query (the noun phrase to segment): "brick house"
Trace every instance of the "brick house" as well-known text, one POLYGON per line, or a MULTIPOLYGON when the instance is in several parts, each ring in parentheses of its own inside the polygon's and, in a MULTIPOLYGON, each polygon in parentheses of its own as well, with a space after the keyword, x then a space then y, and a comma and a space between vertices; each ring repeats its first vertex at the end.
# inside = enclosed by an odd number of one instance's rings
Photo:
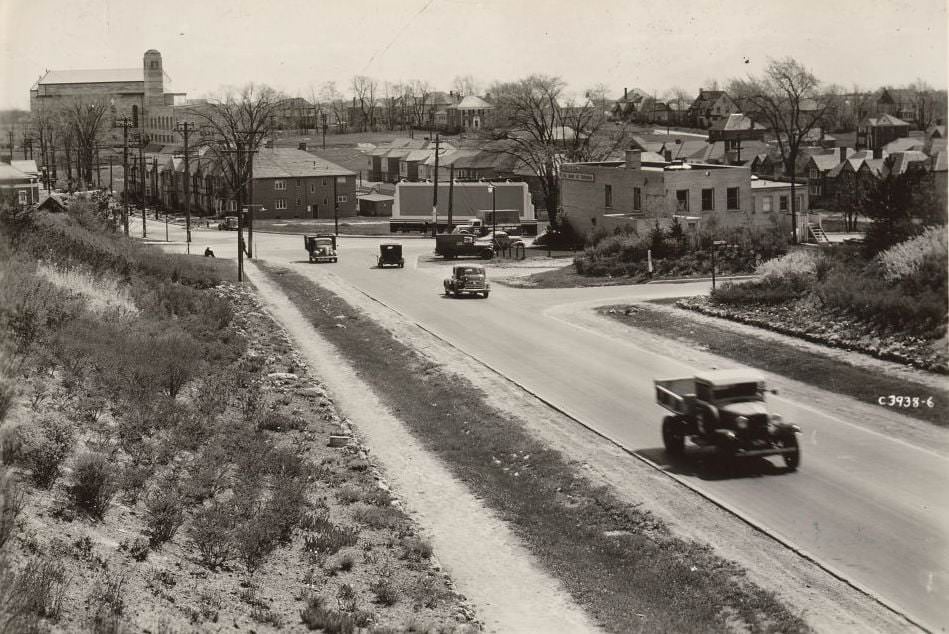
POLYGON ((882 151, 885 146, 895 140, 909 136, 910 124, 890 114, 885 114, 878 117, 867 117, 858 124, 856 142, 857 149, 868 149, 876 153, 882 151))
POLYGON ((465 96, 459 103, 447 107, 447 126, 448 130, 475 131, 493 127, 494 119, 493 114, 494 106, 483 99, 473 95, 465 96))
POLYGON ((673 217, 678 216, 689 229, 696 229, 703 223, 717 223, 722 226, 755 225, 769 222, 768 214, 756 214, 751 191, 751 175, 749 167, 662 161, 643 161, 639 150, 628 150, 625 161, 564 164, 561 171, 561 200, 566 220, 574 230, 583 235, 599 227, 631 226, 642 236, 658 222, 662 225, 671 224, 673 217))
POLYGON ((699 94, 689 109, 688 114, 691 123, 696 127, 708 129, 717 122, 732 114, 740 112, 739 107, 725 91, 719 90, 705 90, 701 89, 699 94))
POLYGON ((266 210, 257 214, 259 218, 334 218, 334 212, 339 216, 356 216, 356 173, 299 149, 285 148, 271 148, 259 151, 254 160, 253 203, 261 206, 266 210))

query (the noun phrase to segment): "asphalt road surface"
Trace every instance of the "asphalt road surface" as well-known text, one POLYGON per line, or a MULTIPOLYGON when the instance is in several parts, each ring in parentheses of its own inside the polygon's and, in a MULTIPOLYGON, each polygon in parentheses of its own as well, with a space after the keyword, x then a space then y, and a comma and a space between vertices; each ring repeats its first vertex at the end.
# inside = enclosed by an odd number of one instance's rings
MULTIPOLYGON (((575 289, 517 289, 493 285, 490 299, 452 299, 442 296, 442 281, 449 268, 432 257, 432 239, 394 239, 404 244, 406 268, 380 270, 374 267, 380 239, 341 237, 339 264, 308 264, 301 236, 255 234, 255 257, 290 267, 316 280, 332 274, 389 306, 604 435, 656 463, 697 490, 798 549, 931 630, 942 631, 949 626, 949 460, 934 451, 880 434, 853 421, 829 415, 806 403, 769 396, 770 408, 803 427, 801 469, 789 474, 779 459, 765 459, 725 476, 704 467, 700 458, 670 464, 661 447, 660 423, 665 411, 655 404, 652 378, 691 375, 695 370, 682 361, 640 348, 634 339, 611 335, 591 324, 584 308, 612 303, 706 292, 706 283, 671 284, 575 289)), ((195 230, 192 254, 211 246, 219 257, 235 257, 235 233, 195 230)))

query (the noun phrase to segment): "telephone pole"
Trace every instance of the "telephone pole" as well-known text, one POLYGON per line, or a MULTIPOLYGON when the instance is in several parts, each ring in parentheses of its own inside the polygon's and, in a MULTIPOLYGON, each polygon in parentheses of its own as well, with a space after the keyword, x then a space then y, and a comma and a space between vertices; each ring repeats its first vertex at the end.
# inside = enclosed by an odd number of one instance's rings
POLYGON ((128 129, 133 126, 133 122, 126 114, 117 121, 117 126, 123 127, 123 226, 125 235, 129 236, 129 206, 128 201, 129 197, 128 186, 128 129))
POLYGON ((195 129, 195 123, 185 121, 178 122, 175 128, 183 137, 184 144, 185 177, 184 190, 185 202, 186 224, 186 251, 190 254, 191 233, 190 178, 190 168, 189 136, 195 129))
POLYGON ((433 213, 432 234, 432 238, 435 238, 437 233, 437 213, 438 191, 439 161, 439 135, 436 131, 435 136, 435 150, 434 173, 433 202, 433 213))

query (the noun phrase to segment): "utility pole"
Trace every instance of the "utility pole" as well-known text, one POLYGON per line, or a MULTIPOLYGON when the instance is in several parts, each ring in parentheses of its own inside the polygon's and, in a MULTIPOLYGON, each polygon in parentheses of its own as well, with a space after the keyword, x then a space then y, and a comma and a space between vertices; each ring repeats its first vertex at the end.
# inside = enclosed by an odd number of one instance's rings
POLYGON ((322 129, 322 149, 326 149, 327 118, 326 113, 321 113, 322 129))
MULTIPOLYGON (((159 220, 160 195, 158 189, 158 173, 157 156, 153 156, 152 167, 152 177, 151 175, 152 183, 152 198, 155 211, 155 221, 159 220)), ((166 214, 166 226, 167 224, 167 212, 166 214)))
POLYGON ((449 186, 448 215, 447 232, 451 233, 453 229, 453 193, 454 177, 453 173, 454 169, 454 164, 450 163, 449 186))
POLYGON ((338 228, 338 205, 337 182, 337 178, 334 174, 333 179, 333 189, 334 207, 333 205, 334 213, 334 222, 335 234, 338 238, 339 233, 338 228))
POLYGON ((15 145, 14 140, 14 129, 12 128, 8 131, 10 150, 10 160, 11 162, 15 159, 14 152, 15 145))
MULTIPOLYGON (((254 211, 255 207, 254 198, 254 180, 253 171, 254 155, 259 151, 256 149, 251 149, 251 144, 247 142, 247 147, 246 151, 248 163, 247 198, 247 206, 249 211, 248 218, 248 236, 246 249, 247 257, 252 260, 253 254, 253 233, 254 211)), ((252 139, 252 134, 249 132, 245 132, 246 136, 252 139)))
POLYGON ((142 235, 143 239, 147 237, 146 218, 145 186, 144 167, 144 159, 143 152, 145 141, 139 132, 139 141, 138 145, 139 153, 139 168, 140 198, 142 206, 142 235))
POLYGON ((186 224, 186 252, 190 254, 191 233, 190 194, 190 165, 189 160, 190 156, 189 147, 189 137, 195 128, 194 123, 186 122, 178 122, 175 128, 183 137, 184 143, 185 177, 184 190, 185 202, 186 224))
POLYGON ((432 238, 435 238, 437 233, 437 213, 438 191, 439 161, 439 135, 436 131, 435 136, 435 150, 434 173, 433 202, 433 213, 432 238))
POLYGON ((133 126, 132 120, 125 114, 116 124, 123 128, 123 226, 125 235, 129 236, 129 206, 128 201, 129 197, 128 188, 128 129, 133 126))
POLYGON ((98 141, 96 139, 94 147, 95 155, 96 172, 97 188, 101 188, 101 167, 98 141))

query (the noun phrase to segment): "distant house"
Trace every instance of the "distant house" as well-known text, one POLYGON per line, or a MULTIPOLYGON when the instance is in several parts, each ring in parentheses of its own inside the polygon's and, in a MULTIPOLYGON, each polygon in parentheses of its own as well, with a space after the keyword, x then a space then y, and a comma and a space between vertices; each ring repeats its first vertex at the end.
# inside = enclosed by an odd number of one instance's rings
POLYGON ((910 124, 890 114, 885 114, 878 117, 867 117, 858 124, 857 135, 857 149, 867 149, 879 154, 887 144, 897 139, 909 137, 910 124))
POLYGON ((898 175, 909 173, 922 174, 928 172, 932 165, 931 158, 921 151, 904 151, 891 154, 882 160, 881 176, 898 175))
MULTIPOLYGON (((792 191, 790 182, 776 181, 752 177, 751 182, 751 192, 753 200, 752 214, 764 215, 776 212, 783 214, 790 214, 792 191)), ((795 186, 793 194, 796 198, 796 210, 798 214, 806 214, 811 207, 807 187, 795 186)))
POLYGON ((10 201, 19 206, 27 206, 35 204, 39 201, 39 183, 37 177, 29 175, 7 163, 0 163, 0 194, 5 200, 10 201))
POLYGON ((483 99, 473 95, 465 96, 459 103, 447 107, 447 125, 449 130, 474 131, 493 127, 493 114, 494 106, 483 99))
POLYGON ((632 119, 638 111, 640 105, 647 96, 644 92, 636 88, 630 89, 624 87, 624 93, 622 97, 614 101, 611 111, 611 118, 620 121, 626 121, 632 119))
POLYGON ((840 148, 839 150, 829 154, 812 154, 809 158, 807 165, 808 191, 813 206, 822 206, 825 196, 829 198, 833 196, 832 186, 828 186, 833 181, 828 181, 827 176, 840 162, 846 160, 847 148, 840 148))
POLYGON ((384 217, 388 217, 392 215, 394 197, 382 194, 374 193, 358 196, 358 214, 361 216, 384 217))
POLYGON ((37 209, 53 213, 59 213, 66 212, 68 208, 68 204, 67 197, 62 194, 52 193, 41 203, 39 205, 37 209))
POLYGON ((727 149, 734 149, 740 141, 753 140, 762 141, 766 131, 765 127, 755 122, 749 116, 739 113, 733 113, 713 123, 708 131, 708 142, 725 141, 727 149))
POLYGON ((717 90, 701 90, 689 109, 689 118, 693 126, 707 129, 717 122, 732 114, 739 112, 739 107, 725 91, 717 90))

